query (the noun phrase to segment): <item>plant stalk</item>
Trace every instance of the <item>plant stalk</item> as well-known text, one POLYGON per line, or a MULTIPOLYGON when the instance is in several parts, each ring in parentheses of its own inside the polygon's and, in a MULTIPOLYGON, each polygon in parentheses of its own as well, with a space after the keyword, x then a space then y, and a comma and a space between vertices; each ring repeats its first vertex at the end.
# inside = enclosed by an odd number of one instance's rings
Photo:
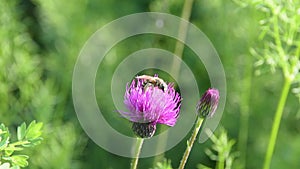
POLYGON ((241 168, 245 168, 246 164, 247 152, 247 148, 249 121, 249 114, 250 108, 249 104, 250 104, 251 93, 252 79, 252 75, 253 69, 252 64, 247 64, 249 63, 253 63, 251 57, 249 57, 248 62, 244 64, 245 69, 244 70, 245 72, 243 82, 243 86, 240 105, 240 122, 239 137, 238 148, 241 153, 240 158, 240 160, 241 168))
POLYGON ((137 169, 137 166, 141 150, 143 142, 144 142, 144 139, 142 138, 137 138, 135 150, 134 156, 135 154, 135 156, 132 160, 131 165, 131 169, 137 169))
MULTIPOLYGON (((192 11, 193 3, 194 0, 185 0, 181 16, 181 18, 185 20, 180 22, 178 33, 178 38, 184 40, 186 39, 188 29, 189 19, 192 11)), ((180 58, 182 58, 184 47, 185 44, 178 40, 177 41, 175 47, 174 54, 180 58)), ((173 59, 173 61, 171 69, 172 74, 176 76, 179 76, 180 64, 181 62, 176 59, 173 59)), ((172 77, 176 79, 178 77, 172 77)))
POLYGON ((202 118, 198 117, 196 123, 195 127, 191 136, 187 143, 187 147, 185 151, 180 164, 179 169, 184 169, 186 163, 192 148, 193 144, 200 129, 203 123, 204 119, 205 118, 202 118))
POLYGON ((225 159, 223 157, 223 155, 221 159, 220 157, 217 163, 217 169, 224 169, 225 161, 225 159))
POLYGON ((285 78, 284 85, 282 89, 281 95, 280 98, 275 115, 273 123, 270 137, 265 158, 263 169, 269 169, 270 167, 273 154, 276 142, 277 135, 279 130, 281 118, 283 113, 284 107, 286 102, 290 87, 291 87, 292 80, 288 78, 285 78))

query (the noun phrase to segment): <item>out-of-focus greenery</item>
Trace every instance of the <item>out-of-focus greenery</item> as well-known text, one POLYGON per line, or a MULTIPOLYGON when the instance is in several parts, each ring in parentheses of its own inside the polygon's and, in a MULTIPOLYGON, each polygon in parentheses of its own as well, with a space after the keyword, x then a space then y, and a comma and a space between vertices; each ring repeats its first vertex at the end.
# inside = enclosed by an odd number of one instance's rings
POLYGON ((80 152, 83 148, 73 148, 78 144, 83 144, 85 139, 80 138, 79 131, 74 128, 74 123, 69 121, 66 115, 67 109, 72 109, 71 105, 64 104, 65 98, 68 94, 61 96, 57 95, 62 92, 54 78, 50 78, 47 69, 48 62, 45 54, 47 50, 43 46, 39 33, 38 23, 35 14, 36 10, 33 4, 28 1, 11 1, 1 0, 0 20, 1 24, 0 31, 1 36, 0 45, 1 45, 0 52, 1 53, 0 66, 1 71, 0 76, 1 81, 0 86, 0 96, 1 100, 0 104, 1 118, 1 122, 9 126, 13 126, 24 121, 30 121, 34 119, 45 123, 43 135, 45 141, 36 149, 30 150, 30 168, 72 168, 79 164, 75 161, 76 152, 80 152))
MULTIPOLYGON (((99 28, 109 22, 122 16, 139 12, 155 11, 169 13, 180 17, 184 1, 176 0, 131 1, 95 0, 62 1, 58 0, 0 0, 0 122, 11 128, 24 121, 28 123, 34 119, 44 123, 43 132, 43 142, 34 149, 24 150, 29 156, 29 169, 108 168, 130 168, 130 159, 109 153, 87 138, 78 122, 73 108, 71 91, 72 73, 75 62, 80 51, 86 40, 99 28)), ((263 47, 265 41, 259 41, 260 30, 259 21, 266 15, 252 7, 242 7, 231 1, 213 0, 209 1, 194 1, 190 21, 201 29, 212 42, 220 56, 225 69, 227 81, 227 101, 221 124, 226 130, 229 138, 235 139, 239 146, 240 117, 243 106, 248 105, 249 119, 248 137, 246 141, 246 152, 239 152, 242 157, 245 153, 246 163, 245 168, 261 168, 262 166, 274 114, 279 97, 283 79, 282 74, 265 72, 258 76, 253 73, 257 69, 252 66, 258 60, 250 54, 249 49, 254 46, 263 47), (245 92, 249 92, 249 102, 242 101, 245 92), (251 81, 243 80, 248 77, 252 77, 251 81)), ((173 52, 176 40, 158 35, 140 35, 126 39, 115 46, 104 59, 98 71, 95 90, 97 95, 98 103, 107 121, 117 130, 128 135, 132 135, 130 128, 131 124, 117 114, 111 97, 110 88, 111 78, 116 67, 128 54, 141 49, 151 47, 161 48, 173 52)), ((298 99, 290 93, 285 107, 271 168, 300 168, 299 158, 300 150, 300 129, 298 112, 299 108, 298 99)), ((210 86, 209 79, 204 67, 190 49, 184 48, 183 59, 192 70, 199 84, 201 94, 210 86)), ((195 144, 185 168, 196 168, 199 163, 211 168, 215 167, 215 162, 205 155, 205 150, 213 144, 210 140, 203 144, 195 144)), ((174 169, 178 166, 186 145, 186 141, 190 135, 188 134, 185 139, 173 148, 165 153, 165 158, 170 160, 174 169)), ((153 168, 154 157, 139 160, 138 168, 153 168)), ((238 156, 232 168, 239 168, 241 162, 238 156)), ((238 146, 233 146, 233 152, 239 151, 238 146)), ((162 165, 167 163, 160 160, 162 165)))

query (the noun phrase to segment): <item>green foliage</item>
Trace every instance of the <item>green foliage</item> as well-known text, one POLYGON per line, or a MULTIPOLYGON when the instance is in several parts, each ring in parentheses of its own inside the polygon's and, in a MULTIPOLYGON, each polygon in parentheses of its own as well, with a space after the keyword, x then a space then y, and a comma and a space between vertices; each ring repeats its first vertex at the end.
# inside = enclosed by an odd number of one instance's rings
MULTIPOLYGON (((279 68, 283 71, 284 78, 288 78, 295 83, 299 84, 300 76, 299 72, 300 68, 300 33, 299 29, 300 25, 300 2, 296 0, 282 1, 265 1, 258 0, 247 3, 254 7, 263 13, 263 18, 259 21, 261 32, 259 39, 263 41, 263 47, 255 49, 251 48, 251 53, 258 58, 254 65, 261 68, 256 70, 256 74, 261 74, 261 71, 266 72, 268 67, 273 73, 279 68)), ((298 97, 298 90, 294 90, 294 91, 298 97)))
MULTIPOLYGON (((53 63, 54 59, 50 62, 46 58, 41 46, 41 41, 36 42, 37 39, 33 40, 34 34, 39 34, 37 29, 32 29, 37 27, 35 22, 31 15, 35 10, 32 6, 29 11, 26 11, 26 7, 31 4, 30 1, 10 0, 0 0, 0 21, 1 25, 0 30, 0 95, 1 102, 0 103, 1 121, 8 125, 14 125, 22 121, 26 121, 34 119, 41 121, 45 124, 44 133, 49 134, 42 145, 40 145, 38 150, 33 149, 25 150, 31 157, 29 160, 31 169, 40 168, 50 169, 55 168, 79 168, 78 164, 74 158, 76 158, 75 154, 82 150, 78 144, 84 145, 86 138, 79 141, 73 138, 80 138, 80 131, 74 129, 74 124, 64 121, 64 115, 66 111, 74 113, 66 109, 70 109, 71 105, 66 105, 70 91, 71 85, 70 81, 62 81, 65 87, 59 87, 58 83, 55 81, 56 77, 50 76, 48 73, 50 69, 57 73, 60 79, 70 79, 70 75, 64 76, 65 66, 54 67, 58 62, 53 63), (57 154, 55 158, 50 154, 57 154)), ((36 128, 42 127, 40 123, 33 123, 27 127, 24 123, 18 127, 17 134, 18 140, 29 140, 29 142, 13 149, 19 149, 23 147, 39 144, 40 138, 35 137, 40 134, 36 128)), ((24 163, 25 156, 18 156, 10 159, 10 161, 24 163)), ((72 66, 72 64, 64 63, 62 65, 68 65, 72 66)), ((7 144, 2 139, 1 144, 7 144)), ((11 150, 7 150, 7 153, 12 153, 11 150)), ((64 56, 58 56, 63 60, 64 56)))
POLYGON ((8 168, 11 166, 13 166, 9 169, 16 168, 24 167, 28 166, 28 161, 26 160, 30 157, 29 156, 20 154, 19 153, 15 154, 15 152, 19 152, 23 150, 25 149, 23 148, 33 147, 41 143, 42 139, 43 140, 41 136, 42 132, 41 130, 43 125, 41 122, 37 123, 33 120, 26 129, 26 123, 22 123, 22 125, 18 126, 17 131, 17 141, 12 141, 10 132, 9 131, 7 127, 2 123, 0 126, 0 168, 8 168))
POLYGON ((85 146, 86 139, 81 137, 77 135, 76 129, 72 123, 61 124, 56 126, 50 125, 45 126, 44 138, 45 142, 36 150, 34 150, 34 154, 39 154, 31 160, 31 164, 30 168, 38 168, 41 166, 48 169, 55 168, 59 168, 66 169, 70 168, 74 169, 78 168, 82 168, 80 161, 76 157, 82 152, 85 146))
MULTIPOLYGON (((212 149, 206 149, 205 152, 209 157, 212 160, 217 162, 216 169, 220 169, 225 167, 225 169, 231 169, 235 158, 237 157, 237 153, 232 153, 232 149, 235 143, 235 140, 231 139, 228 138, 227 133, 225 130, 226 129, 221 128, 221 129, 218 136, 216 136, 208 130, 208 134, 211 135, 210 139, 212 140, 213 144, 211 148, 212 149)), ((197 167, 200 169, 208 169, 209 167, 199 164, 197 167)))
POLYGON ((162 162, 158 162, 154 168, 152 169, 172 169, 171 162, 171 160, 165 159, 164 158, 162 162))
POLYGON ((266 64, 270 66, 271 69, 274 73, 276 66, 282 69, 284 73, 285 77, 291 76, 295 76, 298 72, 299 68, 299 51, 300 43, 299 39, 300 37, 300 33, 298 29, 300 25, 300 19, 299 15, 300 3, 297 1, 290 0, 292 1, 258 1, 254 2, 253 6, 256 6, 258 10, 262 11, 265 14, 263 19, 260 21, 261 31, 260 40, 266 40, 264 46, 263 50, 259 50, 261 51, 259 59, 256 64, 258 67, 262 64, 266 64))

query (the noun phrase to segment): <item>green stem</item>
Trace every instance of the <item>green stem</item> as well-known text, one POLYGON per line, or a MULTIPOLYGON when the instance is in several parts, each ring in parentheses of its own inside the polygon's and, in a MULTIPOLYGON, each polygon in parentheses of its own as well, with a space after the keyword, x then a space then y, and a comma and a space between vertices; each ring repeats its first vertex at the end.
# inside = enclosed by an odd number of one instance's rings
POLYGON ((140 153, 141 151, 142 146, 144 139, 142 138, 137 138, 135 150, 134 156, 135 155, 133 159, 132 158, 131 169, 136 169, 137 167, 138 162, 140 153))
POLYGON ((273 18, 274 32, 274 36, 276 47, 277 50, 279 55, 280 61, 282 63, 281 67, 285 77, 287 77, 288 74, 289 76, 288 66, 289 66, 287 61, 286 63, 286 55, 281 42, 281 37, 279 29, 278 17, 279 17, 277 13, 274 11, 277 9, 272 8, 273 10, 274 15, 273 18))
POLYGON ((291 85, 292 80, 288 78, 285 78, 284 84, 279 102, 277 108, 274 119, 272 127, 271 135, 270 137, 268 146, 265 158, 263 169, 269 169, 270 167, 271 161, 275 146, 277 136, 280 124, 281 119, 283 112, 285 104, 291 85))
MULTIPOLYGON (((224 169, 225 159, 222 157, 223 158, 219 157, 219 159, 217 163, 217 169, 224 169)), ((221 156, 222 156, 222 155, 221 154, 221 156)))
POLYGON ((244 168, 246 166, 247 150, 248 131, 249 121, 249 110, 248 105, 241 105, 240 123, 239 136, 239 143, 238 148, 239 146, 239 150, 241 153, 240 161, 241 163, 241 167, 244 168), (243 107, 245 108, 242 108, 243 107), (245 110, 242 110, 243 109, 245 110))
POLYGON ((200 129, 204 120, 204 118, 202 118, 198 117, 196 123, 195 127, 191 136, 188 142, 187 143, 187 147, 185 151, 180 164, 179 169, 184 169, 184 167, 186 163, 192 148, 193 144, 200 129))
MULTIPOLYGON (((185 20, 180 22, 178 34, 178 38, 184 40, 186 39, 186 37, 188 29, 189 22, 188 22, 192 11, 193 3, 194 0, 185 0, 181 16, 181 18, 185 20)), ((173 59, 172 68, 171 66, 171 71, 173 75, 173 79, 174 77, 176 79, 179 74, 180 67, 180 63, 182 63, 176 59, 173 59)), ((184 46, 185 44, 178 40, 177 39, 175 47, 174 54, 180 58, 182 58, 182 54, 184 49, 184 46)))
POLYGON ((253 69, 252 64, 248 64, 253 62, 252 61, 251 56, 247 61, 244 66, 245 68, 245 72, 243 82, 243 86, 240 105, 240 120, 239 139, 238 146, 240 153, 241 151, 240 160, 241 164, 240 162, 242 168, 245 168, 246 164, 247 144, 248 137, 249 117, 249 112, 250 106, 249 106, 251 95, 252 75, 253 69))
MULTIPOLYGON (((274 35, 276 46, 277 44, 276 49, 277 49, 279 54, 282 60, 283 58, 284 60, 285 54, 284 50, 282 46, 280 33, 279 30, 278 18, 278 14, 276 14, 276 16, 275 14, 273 18, 274 22, 273 20, 274 24, 274 34, 276 35, 274 35)), ((274 11, 273 13, 275 13, 274 11)))

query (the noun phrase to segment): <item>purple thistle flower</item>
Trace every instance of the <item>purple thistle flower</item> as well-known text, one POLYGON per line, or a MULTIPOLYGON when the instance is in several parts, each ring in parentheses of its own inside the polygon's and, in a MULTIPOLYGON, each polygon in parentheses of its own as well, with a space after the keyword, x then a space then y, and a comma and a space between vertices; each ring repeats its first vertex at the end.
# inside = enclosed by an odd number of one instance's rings
POLYGON ((126 91, 124 97, 124 103, 129 111, 127 112, 120 112, 122 116, 126 117, 128 119, 133 122, 132 130, 139 136, 143 138, 152 137, 155 132, 156 128, 156 124, 164 124, 170 126, 174 126, 178 118, 181 104, 180 105, 181 97, 175 90, 172 84, 166 85, 166 89, 160 87, 163 86, 157 83, 164 81, 156 76, 152 77, 152 76, 143 75, 138 77, 133 80, 131 84, 127 84, 126 91))
POLYGON ((200 100, 197 105, 197 109, 196 107, 199 116, 202 118, 210 117, 214 117, 213 116, 217 108, 219 100, 219 91, 216 89, 210 88, 203 94, 200 100))

